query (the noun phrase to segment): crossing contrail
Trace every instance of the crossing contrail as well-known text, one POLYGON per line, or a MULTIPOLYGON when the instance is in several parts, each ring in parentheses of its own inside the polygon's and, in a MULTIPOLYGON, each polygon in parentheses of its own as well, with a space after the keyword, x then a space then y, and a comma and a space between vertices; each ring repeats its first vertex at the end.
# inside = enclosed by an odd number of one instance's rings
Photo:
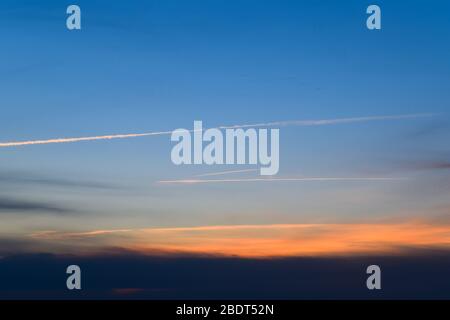
MULTIPOLYGON (((227 126, 219 126, 218 129, 232 129, 247 128, 270 127, 301 126, 316 126, 340 124, 375 121, 409 119, 429 117, 435 114, 425 113, 420 114, 393 115, 387 116, 374 116, 345 118, 331 119, 313 120, 296 120, 261 123, 227 126)), ((127 134, 116 134, 95 136, 81 137, 55 138, 44 140, 11 141, 9 142, 0 142, 0 148, 33 145, 53 144, 62 143, 72 143, 86 141, 122 139, 150 136, 169 135, 174 131, 160 131, 158 132, 135 133, 127 134)), ((190 130, 190 132, 194 132, 194 130, 190 130)))

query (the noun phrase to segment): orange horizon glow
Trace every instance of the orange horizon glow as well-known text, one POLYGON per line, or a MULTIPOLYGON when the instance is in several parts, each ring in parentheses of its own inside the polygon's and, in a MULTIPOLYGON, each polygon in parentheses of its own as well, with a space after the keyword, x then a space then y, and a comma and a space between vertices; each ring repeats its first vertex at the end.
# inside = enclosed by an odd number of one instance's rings
POLYGON ((318 256, 392 254, 402 254, 408 248, 422 249, 433 248, 450 248, 450 225, 439 225, 414 222, 404 223, 370 224, 282 224, 260 225, 234 225, 212 226, 132 229, 108 230, 98 230, 74 233, 62 233, 49 231, 36 233, 31 235, 33 239, 67 246, 68 242, 78 248, 83 247, 96 248, 115 247, 133 251, 144 254, 152 254, 157 253, 169 255, 180 254, 190 254, 232 256, 254 258, 286 257, 303 256, 318 256))

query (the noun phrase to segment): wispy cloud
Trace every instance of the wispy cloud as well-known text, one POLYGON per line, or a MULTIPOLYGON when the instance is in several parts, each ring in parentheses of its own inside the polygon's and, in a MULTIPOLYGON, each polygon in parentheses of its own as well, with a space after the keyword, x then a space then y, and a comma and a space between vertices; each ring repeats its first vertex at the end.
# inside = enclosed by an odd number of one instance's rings
POLYGON ((45 203, 30 201, 18 200, 14 199, 0 198, 0 212, 26 212, 35 211, 62 214, 73 212, 73 210, 45 203))
POLYGON ((70 232, 62 233, 54 231, 42 231, 31 234, 30 237, 38 239, 59 239, 78 238, 93 237, 97 236, 114 234, 130 232, 134 229, 113 229, 111 230, 97 230, 84 232, 80 232, 68 233, 70 232))
POLYGON ((435 170, 450 169, 450 161, 446 160, 438 160, 434 161, 429 161, 427 162, 425 161, 411 164, 410 167, 414 169, 421 170, 435 170))
POLYGON ((88 181, 77 179, 70 179, 44 175, 40 174, 36 174, 31 172, 23 172, 13 171, 1 172, 0 170, 0 186, 3 184, 10 186, 12 184, 16 184, 22 186, 28 185, 45 186, 68 187, 82 188, 105 189, 115 189, 119 187, 109 184, 92 181, 88 181))
MULTIPOLYGON (((218 129, 230 129, 245 128, 268 127, 301 126, 317 126, 341 124, 376 121, 399 120, 420 118, 433 116, 435 114, 426 113, 422 114, 413 114, 399 115, 377 116, 357 117, 349 118, 328 119, 316 120, 296 120, 260 123, 254 124, 243 124, 227 126, 219 126, 218 129)), ((116 139, 123 139, 140 137, 166 135, 170 135, 173 131, 159 131, 157 132, 136 133, 126 134, 117 134, 94 136, 62 138, 56 138, 44 140, 10 141, 12 142, 1 142, 0 147, 13 147, 33 145, 53 144, 64 143, 71 143, 87 141, 109 140, 116 139)), ((192 133, 195 130, 191 130, 192 133)))

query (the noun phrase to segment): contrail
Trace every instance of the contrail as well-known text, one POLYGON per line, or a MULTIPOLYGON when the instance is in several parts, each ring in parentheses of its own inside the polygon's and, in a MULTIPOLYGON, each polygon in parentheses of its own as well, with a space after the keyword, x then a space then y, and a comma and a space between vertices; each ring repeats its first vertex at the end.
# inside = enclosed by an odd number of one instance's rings
MULTIPOLYGON (((427 113, 425 114, 391 115, 392 116, 375 116, 346 118, 334 119, 312 120, 301 120, 283 121, 263 123, 239 125, 227 126, 219 126, 218 129, 232 129, 245 128, 268 127, 299 126, 317 126, 339 124, 374 121, 410 119, 434 116, 434 114, 427 113)), ((148 136, 169 135, 174 131, 160 131, 158 132, 137 133, 127 134, 117 134, 97 136, 62 138, 56 138, 44 140, 13 141, 0 143, 0 147, 11 147, 31 145, 53 144, 60 143, 70 143, 86 141, 121 139, 140 137, 148 136)), ((190 132, 194 132, 194 130, 190 130, 190 132)))
POLYGON ((410 119, 427 117, 436 116, 432 113, 421 113, 419 114, 393 115, 383 116, 354 117, 350 118, 327 119, 319 120, 297 120, 283 121, 263 123, 243 125, 229 126, 222 126, 218 128, 220 129, 244 128, 259 127, 268 127, 299 126, 316 126, 329 125, 351 123, 372 121, 393 120, 410 119))
POLYGON ((307 178, 260 178, 238 179, 195 179, 173 180, 161 180, 157 183, 164 184, 196 184, 219 183, 228 183, 251 182, 290 182, 301 181, 305 182, 318 181, 349 181, 347 182, 356 181, 392 181, 405 180, 405 178, 383 177, 319 177, 311 177, 307 178))
POLYGON ((232 174, 236 173, 253 172, 258 171, 258 169, 245 169, 241 170, 234 170, 217 172, 195 175, 195 177, 199 177, 214 176, 232 174))
POLYGON ((153 132, 133 134, 122 134, 112 135, 94 136, 86 137, 64 138, 57 138, 45 140, 32 140, 28 141, 8 142, 0 143, 0 147, 9 147, 31 145, 45 144, 64 143, 69 143, 85 141, 105 140, 118 139, 123 139, 130 138, 147 136, 164 135, 171 134, 173 131, 162 131, 160 132, 153 132))

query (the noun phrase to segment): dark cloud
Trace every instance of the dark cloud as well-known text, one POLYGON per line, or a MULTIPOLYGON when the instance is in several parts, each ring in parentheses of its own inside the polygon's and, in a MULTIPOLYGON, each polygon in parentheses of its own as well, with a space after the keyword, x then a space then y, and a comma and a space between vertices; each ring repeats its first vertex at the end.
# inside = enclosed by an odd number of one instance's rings
POLYGON ((118 187, 108 184, 95 182, 91 181, 73 180, 63 178, 43 176, 44 175, 37 175, 32 173, 18 172, 0 172, 0 183, 6 184, 31 185, 43 185, 61 187, 70 187, 87 188, 110 189, 115 189, 118 187))
POLYGON ((450 169, 450 156, 445 155, 435 156, 436 157, 431 156, 425 159, 407 160, 389 160, 383 159, 379 161, 383 165, 377 167, 363 170, 365 173, 376 174, 390 174, 402 172, 407 172, 424 171, 428 170, 431 171, 446 170, 450 169))
POLYGON ((0 197, 0 212, 33 212, 35 211, 52 213, 59 214, 63 214, 67 213, 74 212, 74 210, 69 209, 50 204, 38 202, 22 200, 12 199, 8 198, 0 197))
POLYGON ((425 125, 421 126, 420 128, 416 129, 408 135, 408 139, 429 138, 438 135, 444 134, 449 131, 450 131, 450 122, 440 120, 442 121, 434 121, 425 125))
MULTIPOLYGON (((84 189, 115 190, 119 187, 109 184, 91 181, 71 179, 17 171, 0 172, 0 188, 10 191, 8 193, 20 191, 22 196, 26 187, 40 187, 73 188, 84 189)), ((80 211, 65 207, 58 204, 42 202, 33 200, 23 199, 19 196, 15 197, 0 195, 0 214, 3 212, 26 213, 33 212, 43 212, 55 214, 60 214, 79 213, 80 211)))
POLYGON ((112 255, 81 257, 44 254, 31 254, 10 256, 0 259, 0 298, 63 298, 72 299, 111 298, 185 299, 339 299, 351 298, 362 299, 384 298, 389 299, 432 298, 437 299, 450 297, 450 280, 447 275, 450 267, 450 252, 437 250, 430 252, 422 252, 411 249, 407 256, 349 257, 327 258, 251 259, 200 257, 157 257, 123 253, 112 255), (82 270, 82 290, 77 292, 65 290, 66 268, 73 263, 79 265, 82 270), (369 291, 366 287, 366 267, 373 264, 380 265, 382 273, 382 291, 369 291))
POLYGON ((434 160, 430 160, 412 161, 406 162, 402 165, 405 170, 412 171, 433 170, 445 170, 450 169, 450 161, 446 159, 438 159, 434 160))
POLYGON ((446 161, 444 160, 442 161, 431 162, 426 164, 421 168, 428 169, 450 169, 450 161, 446 161))
POLYGON ((1 257, 20 253, 33 252, 34 247, 35 247, 33 242, 32 239, 24 239, 10 238, 0 237, 0 259, 2 258, 1 257))

